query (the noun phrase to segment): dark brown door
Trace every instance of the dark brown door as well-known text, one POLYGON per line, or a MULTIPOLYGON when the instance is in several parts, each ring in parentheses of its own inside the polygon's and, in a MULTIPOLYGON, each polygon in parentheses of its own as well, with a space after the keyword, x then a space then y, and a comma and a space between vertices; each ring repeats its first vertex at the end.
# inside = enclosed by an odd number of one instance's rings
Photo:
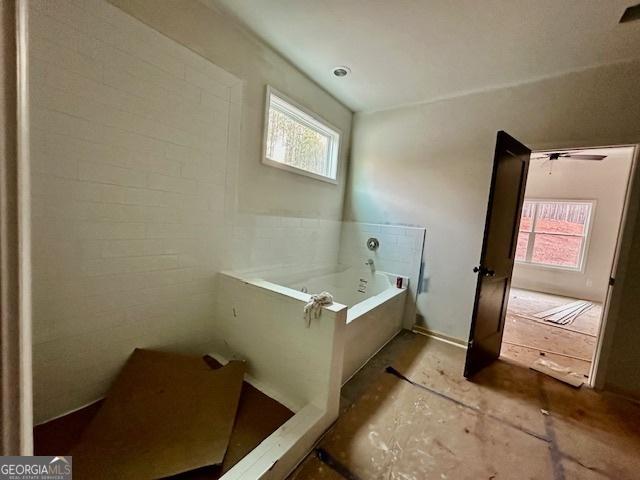
POLYGON ((482 251, 479 265, 473 268, 478 277, 464 376, 469 378, 499 357, 517 243, 519 226, 531 150, 504 132, 498 132, 482 251))

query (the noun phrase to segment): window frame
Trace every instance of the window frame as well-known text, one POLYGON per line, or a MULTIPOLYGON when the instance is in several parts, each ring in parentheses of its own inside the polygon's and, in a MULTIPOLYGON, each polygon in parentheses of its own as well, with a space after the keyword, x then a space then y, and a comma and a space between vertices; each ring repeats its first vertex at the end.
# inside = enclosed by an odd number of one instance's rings
POLYGON ((516 264, 529 266, 543 269, 562 270, 583 273, 586 266, 586 262, 590 240, 594 213, 597 203, 595 199, 567 199, 545 198, 525 198, 525 202, 531 202, 535 204, 530 233, 521 229, 521 222, 519 226, 518 234, 523 233, 529 234, 529 240, 527 244, 527 250, 525 254, 525 260, 514 259, 516 264), (590 204, 589 212, 585 226, 583 235, 561 233, 535 232, 538 218, 538 203, 590 204), (531 261, 535 240, 536 234, 559 236, 579 237, 583 239, 580 250, 578 265, 575 267, 551 264, 541 263, 531 261))
POLYGON ((342 131, 334 125, 322 117, 271 86, 267 84, 266 91, 262 146, 261 162, 265 165, 332 184, 338 185, 339 181, 340 167, 340 156, 342 148, 342 131), (273 160, 267 156, 267 140, 269 124, 269 114, 272 96, 274 96, 288 104, 310 118, 299 117, 300 122, 308 127, 313 129, 322 134, 329 134, 331 139, 329 147, 331 151, 329 160, 330 164, 328 170, 334 174, 335 178, 330 176, 319 174, 300 168, 273 160))

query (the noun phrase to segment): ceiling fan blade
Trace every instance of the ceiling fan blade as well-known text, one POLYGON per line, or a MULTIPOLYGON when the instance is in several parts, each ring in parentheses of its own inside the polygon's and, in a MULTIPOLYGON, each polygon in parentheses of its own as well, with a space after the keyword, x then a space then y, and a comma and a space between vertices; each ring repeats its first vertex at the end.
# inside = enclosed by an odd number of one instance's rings
POLYGON ((574 155, 567 155, 563 157, 566 158, 577 159, 582 160, 602 160, 608 156, 604 155, 600 155, 580 154, 576 154, 574 155))
POLYGON ((548 159, 549 157, 544 155, 542 156, 530 157, 531 160, 548 159))

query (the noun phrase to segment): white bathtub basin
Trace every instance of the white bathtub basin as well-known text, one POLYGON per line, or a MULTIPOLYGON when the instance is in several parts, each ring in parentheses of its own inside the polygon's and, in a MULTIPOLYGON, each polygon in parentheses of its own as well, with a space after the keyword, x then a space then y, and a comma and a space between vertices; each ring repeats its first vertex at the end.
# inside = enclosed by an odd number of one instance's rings
POLYGON ((300 293, 309 295, 326 291, 332 294, 335 302, 348 307, 343 372, 344 383, 358 370, 381 348, 401 330, 406 297, 407 278, 385 272, 372 271, 366 268, 360 269, 351 268, 329 267, 324 269, 306 271, 289 272, 281 270, 262 273, 264 280, 290 289, 300 293))

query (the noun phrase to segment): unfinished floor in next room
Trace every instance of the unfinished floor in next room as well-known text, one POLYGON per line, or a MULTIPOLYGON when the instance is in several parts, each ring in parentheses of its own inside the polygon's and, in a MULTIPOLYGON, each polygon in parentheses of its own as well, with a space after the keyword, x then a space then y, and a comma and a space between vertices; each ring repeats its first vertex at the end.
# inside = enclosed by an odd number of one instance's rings
POLYGON ((496 362, 471 381, 463 380, 464 349, 408 332, 402 332, 343 388, 341 417, 292 476, 292 480, 323 479, 520 479, 590 480, 595 479, 635 479, 640 471, 640 406, 619 397, 585 388, 575 389, 539 373, 504 360, 496 362))
POLYGON ((585 301, 577 299, 513 288, 511 289, 504 331, 501 356, 528 367, 537 359, 542 357, 566 367, 588 379, 597 344, 597 337, 599 332, 602 312, 602 304, 598 302, 585 301))

